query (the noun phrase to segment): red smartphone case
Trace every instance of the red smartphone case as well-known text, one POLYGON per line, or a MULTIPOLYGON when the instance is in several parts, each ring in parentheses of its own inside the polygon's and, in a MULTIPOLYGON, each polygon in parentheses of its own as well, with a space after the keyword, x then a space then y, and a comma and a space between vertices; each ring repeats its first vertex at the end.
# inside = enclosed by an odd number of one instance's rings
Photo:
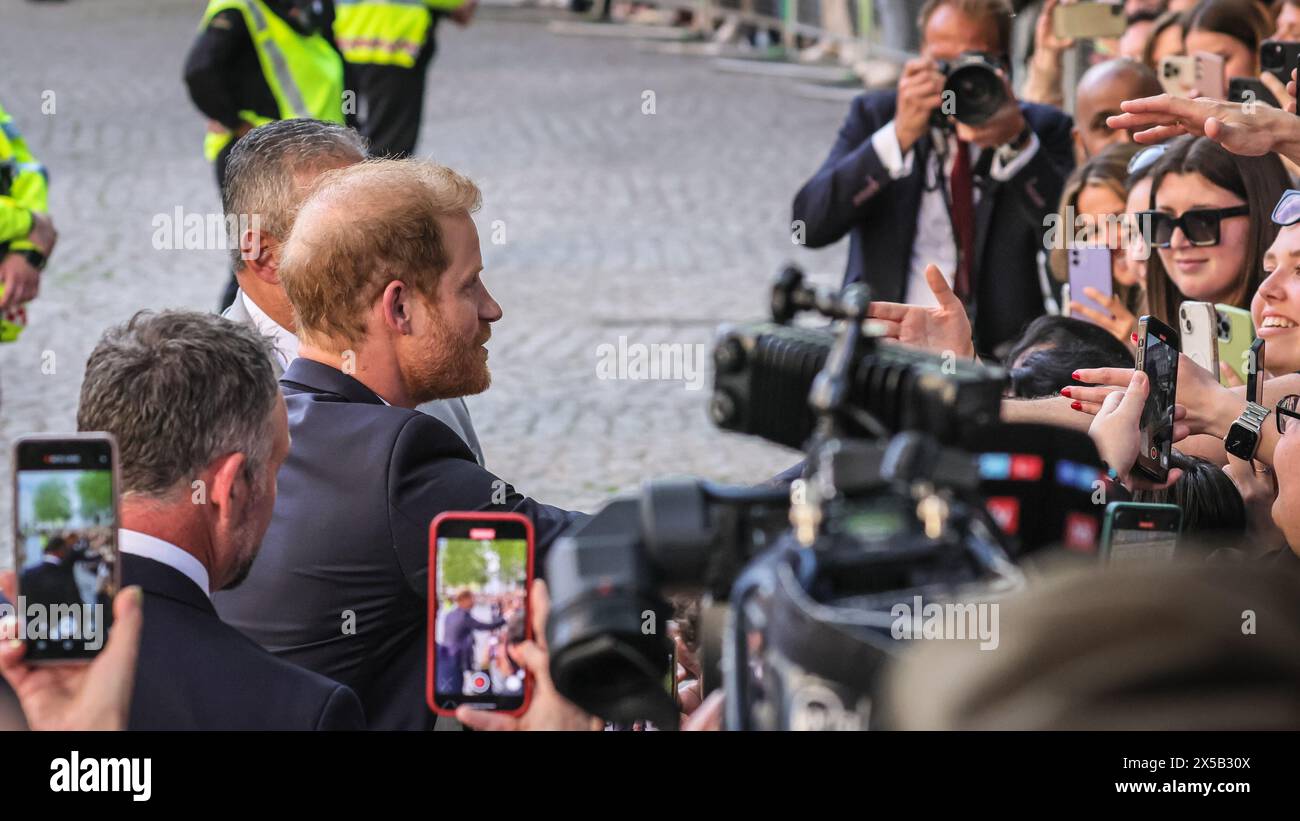
MULTIPOLYGON (((531 589, 535 574, 534 566, 535 550, 534 529, 531 520, 522 514, 510 512, 498 512, 450 511, 439 514, 430 524, 427 593, 428 612, 426 648, 427 665, 426 680, 426 704, 437 715, 454 717, 454 710, 446 710, 436 703, 436 621, 438 606, 436 591, 437 577, 437 532, 441 523, 449 521, 509 521, 522 523, 527 539, 527 564, 525 606, 525 641, 533 640, 531 589)), ((503 715, 518 716, 523 714, 529 706, 533 689, 533 678, 531 674, 525 677, 524 699, 517 709, 508 711, 498 710, 491 711, 503 715)))

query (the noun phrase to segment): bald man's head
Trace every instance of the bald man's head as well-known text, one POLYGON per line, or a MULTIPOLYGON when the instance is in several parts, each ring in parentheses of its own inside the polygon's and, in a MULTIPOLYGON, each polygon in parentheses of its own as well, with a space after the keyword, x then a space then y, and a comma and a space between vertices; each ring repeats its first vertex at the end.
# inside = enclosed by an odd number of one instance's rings
POLYGON ((1161 94, 1162 90, 1156 75, 1148 66, 1136 61, 1122 58, 1107 61, 1094 66, 1083 75, 1076 89, 1075 108, 1075 141, 1076 159, 1080 163, 1097 154, 1112 143, 1132 141, 1131 135, 1125 131, 1114 131, 1106 125, 1106 118, 1121 113, 1120 105, 1123 101, 1161 94))

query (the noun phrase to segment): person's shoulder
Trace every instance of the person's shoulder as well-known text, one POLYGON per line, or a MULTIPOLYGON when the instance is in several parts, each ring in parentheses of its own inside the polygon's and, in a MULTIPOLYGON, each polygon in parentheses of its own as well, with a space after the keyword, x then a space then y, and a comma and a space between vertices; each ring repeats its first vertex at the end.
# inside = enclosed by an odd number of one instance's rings
MULTIPOLYGON (((422 459, 447 458, 470 462, 477 466, 477 461, 462 437, 441 420, 424 412, 409 411, 407 415, 401 418, 393 444, 394 454, 403 453, 407 458, 422 459)), ((394 418, 393 423, 400 421, 394 418)))
POLYGON ((1072 128, 1072 118, 1065 112, 1055 106, 1021 101, 1020 105, 1026 119, 1034 130, 1039 131, 1051 128, 1072 128))
POLYGON ((892 118, 897 104, 897 92, 893 89, 878 89, 864 91, 853 98, 850 109, 850 115, 868 118, 877 117, 892 118))

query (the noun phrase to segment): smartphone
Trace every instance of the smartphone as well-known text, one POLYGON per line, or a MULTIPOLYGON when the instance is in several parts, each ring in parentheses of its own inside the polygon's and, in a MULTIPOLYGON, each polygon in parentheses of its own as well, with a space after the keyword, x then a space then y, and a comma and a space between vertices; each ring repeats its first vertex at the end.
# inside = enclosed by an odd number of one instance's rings
POLYGON ((1227 92, 1224 73, 1225 60, 1221 55, 1199 51, 1193 53, 1195 82, 1193 86, 1200 96, 1223 100, 1227 92))
POLYGON ((104 432, 52 436, 38 435, 20 437, 12 447, 14 535, 20 637, 26 642, 25 660, 35 663, 83 662, 94 658, 103 647, 112 621, 112 601, 120 586, 120 567, 118 555, 119 489, 115 441, 104 432))
POLYGON ((1276 108, 1281 108, 1276 98, 1266 86, 1259 79, 1251 77, 1234 77, 1229 80, 1227 102, 1242 103, 1260 102, 1276 108))
POLYGON ((1177 505, 1123 502, 1111 502, 1106 509, 1102 533, 1100 552, 1103 561, 1146 560, 1168 560, 1174 557, 1183 513, 1177 505))
POLYGON ((1262 70, 1272 74, 1285 84, 1291 80, 1291 73, 1300 61, 1300 42, 1295 42, 1272 40, 1266 40, 1259 46, 1260 64, 1262 70))
POLYGON ((1140 446, 1135 468, 1154 482, 1164 482, 1168 474, 1173 432, 1178 360, 1180 344, 1177 332, 1154 317, 1144 315, 1139 321, 1139 338, 1136 367, 1148 375, 1149 391, 1140 422, 1140 446))
POLYGON ((1214 306, 1210 303, 1193 301, 1185 301, 1180 304, 1179 319, 1181 330, 1182 352, 1195 363, 1219 378, 1217 323, 1217 317, 1214 306))
POLYGON ((1263 374, 1265 369, 1265 339, 1258 338, 1253 341, 1246 360, 1246 397, 1248 401, 1262 404, 1261 397, 1264 378, 1263 374))
MULTIPOLYGON (((1084 288, 1090 287, 1102 293, 1104 297, 1110 298, 1113 293, 1112 266, 1112 251, 1103 247, 1070 247, 1068 251, 1068 265, 1069 291, 1073 300, 1104 315, 1111 314, 1109 308, 1086 296, 1084 288)), ((1078 320, 1092 321, 1084 315, 1077 315, 1078 320)))
POLYGON ((1192 90, 1196 89, 1196 68, 1194 58, 1190 55, 1167 55, 1161 59, 1158 74, 1159 81, 1165 92, 1173 96, 1186 98, 1191 96, 1192 90))
POLYGON ((510 646, 532 638, 531 613, 527 596, 534 576, 534 533, 531 521, 520 513, 446 512, 436 517, 430 525, 428 647, 426 693, 427 705, 438 715, 452 715, 460 704, 517 716, 526 709, 533 682, 524 670, 515 663, 507 651, 510 646))
POLYGON ((1224 61, 1221 56, 1207 52, 1196 52, 1191 55, 1170 55, 1162 58, 1158 78, 1165 91, 1174 96, 1191 97, 1195 91, 1197 95, 1221 99, 1225 99, 1226 89, 1224 79, 1224 61))
POLYGON ((1057 6, 1053 13, 1052 24, 1055 36, 1062 39, 1084 39, 1115 38, 1121 36, 1127 27, 1123 4, 1100 2, 1080 2, 1057 6))
POLYGON ((1246 380, 1246 359, 1255 336, 1252 317, 1248 310, 1222 304, 1215 304, 1217 320, 1218 352, 1220 362, 1225 363, 1244 384, 1246 380))

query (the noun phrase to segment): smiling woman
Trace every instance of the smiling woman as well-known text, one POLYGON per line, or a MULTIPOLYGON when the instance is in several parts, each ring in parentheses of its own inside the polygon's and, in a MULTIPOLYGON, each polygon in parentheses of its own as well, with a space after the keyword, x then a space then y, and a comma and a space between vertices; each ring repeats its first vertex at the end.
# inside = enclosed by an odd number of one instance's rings
POLYGON ((1252 317, 1259 337, 1267 340, 1266 359, 1268 371, 1275 374, 1300 371, 1300 224, 1285 224, 1292 219, 1300 221, 1300 192, 1288 191, 1274 213, 1274 220, 1284 225, 1266 253, 1264 260, 1265 277, 1251 302, 1252 317), (1294 205, 1294 209, 1287 209, 1288 202, 1294 205))
POLYGON ((1159 252, 1149 259, 1147 281, 1149 313, 1167 324, 1175 323, 1182 300, 1194 300, 1248 308, 1263 278, 1265 252, 1278 234, 1278 226, 1262 216, 1270 213, 1285 189, 1286 173, 1277 156, 1244 157, 1233 155, 1209 139, 1186 136, 1174 140, 1152 170, 1152 199, 1151 242, 1159 252))

